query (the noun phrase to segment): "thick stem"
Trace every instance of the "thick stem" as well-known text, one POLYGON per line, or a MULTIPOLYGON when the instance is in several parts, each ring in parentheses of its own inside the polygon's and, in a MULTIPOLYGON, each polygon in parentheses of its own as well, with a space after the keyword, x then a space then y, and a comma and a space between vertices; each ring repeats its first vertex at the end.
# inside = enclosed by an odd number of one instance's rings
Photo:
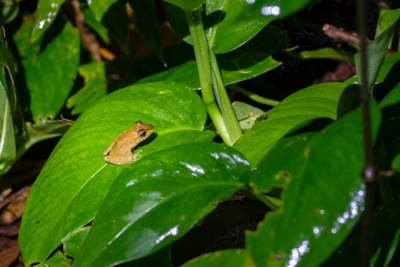
POLYGON ((252 100, 261 104, 263 104, 271 106, 277 106, 279 103, 279 101, 274 100, 262 97, 247 90, 235 84, 233 84, 228 86, 228 88, 232 90, 242 94, 246 96, 252 100))
POLYGON ((364 165, 362 173, 362 178, 364 181, 366 187, 365 206, 362 219, 362 232, 361 265, 362 267, 366 267, 370 265, 370 260, 372 253, 372 231, 373 227, 372 223, 373 217, 374 201, 376 188, 377 172, 374 158, 373 149, 371 123, 371 116, 369 96, 369 89, 367 69, 367 54, 366 31, 366 9, 364 0, 358 0, 357 3, 358 31, 360 39, 360 43, 361 53, 360 57, 361 65, 361 85, 360 94, 362 109, 363 136, 364 138, 364 165))
POLYGON ((213 72, 214 78, 214 88, 216 88, 215 93, 217 95, 220 102, 220 107, 225 124, 231 138, 231 141, 235 142, 239 139, 242 134, 242 130, 241 129, 234 110, 225 88, 220 72, 215 54, 212 52, 210 47, 211 67, 213 72))
POLYGON ((208 46, 202 22, 201 14, 201 10, 198 9, 193 11, 188 10, 184 10, 192 38, 196 61, 198 69, 198 73, 201 87, 201 93, 209 115, 221 137, 226 144, 231 146, 233 144, 221 113, 215 101, 214 93, 212 87, 212 76, 208 46))

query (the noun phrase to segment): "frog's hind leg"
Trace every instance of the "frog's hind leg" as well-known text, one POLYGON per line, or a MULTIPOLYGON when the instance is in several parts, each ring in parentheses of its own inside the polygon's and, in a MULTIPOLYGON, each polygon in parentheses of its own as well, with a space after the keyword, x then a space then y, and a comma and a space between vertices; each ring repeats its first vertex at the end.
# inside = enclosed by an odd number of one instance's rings
POLYGON ((125 153, 121 153, 119 154, 115 154, 107 156, 104 156, 104 160, 108 162, 113 164, 118 165, 128 164, 133 162, 135 158, 131 153, 127 154, 125 153))
POLYGON ((124 131, 124 132, 120 134, 117 138, 114 139, 111 143, 106 149, 103 153, 104 156, 108 154, 117 140, 119 139, 121 135, 125 133, 127 131, 124 131))

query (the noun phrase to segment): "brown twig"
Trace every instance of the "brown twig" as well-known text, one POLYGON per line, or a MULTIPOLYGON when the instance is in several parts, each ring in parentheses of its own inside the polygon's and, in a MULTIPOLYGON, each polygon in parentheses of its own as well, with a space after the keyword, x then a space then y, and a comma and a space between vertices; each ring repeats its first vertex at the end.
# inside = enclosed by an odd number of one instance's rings
MULTIPOLYGON (((356 35, 349 33, 342 31, 344 30, 339 29, 332 25, 328 24, 324 24, 323 28, 322 29, 326 35, 334 39, 344 41, 348 43, 355 44, 359 46, 360 44, 360 38, 356 35)), ((366 38, 368 44, 370 41, 370 40, 366 38)))

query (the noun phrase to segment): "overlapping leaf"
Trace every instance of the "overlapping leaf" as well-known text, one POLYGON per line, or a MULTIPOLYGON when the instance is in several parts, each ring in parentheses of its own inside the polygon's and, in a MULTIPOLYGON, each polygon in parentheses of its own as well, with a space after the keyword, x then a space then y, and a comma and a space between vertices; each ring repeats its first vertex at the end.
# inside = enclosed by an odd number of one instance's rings
POLYGON ((256 124, 252 129, 247 132, 232 146, 242 152, 250 162, 252 167, 255 168, 261 160, 281 138, 296 126, 311 119, 320 118, 325 118, 336 119, 336 110, 340 95, 345 88, 345 85, 341 83, 325 83, 312 86, 299 91, 291 95, 270 111, 266 119, 256 124))
POLYGON ((156 251, 169 244, 182 236, 196 223, 216 207, 217 202, 232 195, 250 179, 250 171, 249 164, 239 152, 227 146, 213 143, 195 143, 175 147, 150 155, 124 170, 117 178, 101 206, 90 231, 78 255, 74 260, 73 265, 82 267, 87 266, 109 266, 113 264, 140 258, 156 251))
MULTIPOLYGON (((364 162, 363 139, 361 116, 361 108, 345 115, 318 133, 306 133, 283 138, 260 163, 257 170, 251 180, 260 191, 267 191, 274 187, 280 187, 284 189, 282 198, 284 203, 282 208, 267 215, 265 220, 258 229, 256 233, 247 235, 249 248, 255 261, 258 266, 272 266, 277 263, 281 266, 318 266, 341 244, 357 221, 364 208, 365 189, 360 175, 364 162)), ((376 103, 372 103, 373 134, 375 139, 378 132, 380 120, 380 113, 376 103)))
POLYGON ((30 104, 30 111, 36 123, 44 122, 45 120, 54 118, 63 106, 73 86, 73 80, 76 74, 79 63, 80 53, 79 44, 80 42, 78 30, 60 16, 49 29, 46 38, 42 38, 32 45, 29 42, 29 33, 27 30, 31 25, 28 19, 24 20, 24 24, 20 29, 13 37, 17 44, 19 52, 22 57, 23 72, 19 75, 25 74, 26 84, 30 97, 29 101, 25 101, 30 104))
POLYGON ((25 264, 44 261, 67 234, 85 225, 95 217, 100 205, 117 175, 129 165, 116 166, 105 162, 103 156, 103 152, 106 148, 120 133, 129 128, 138 120, 153 124, 155 128, 153 135, 140 146, 143 158, 152 153, 178 145, 188 143, 210 141, 213 137, 213 132, 200 132, 206 120, 206 110, 200 97, 191 89, 179 84, 167 82, 134 86, 122 89, 102 99, 99 104, 83 114, 73 125, 57 145, 34 185, 27 202, 21 228, 19 241, 25 264))
MULTIPOLYGON (((374 89, 374 85, 376 80, 385 57, 387 49, 392 37, 397 20, 400 18, 400 9, 396 10, 388 11, 381 16, 378 22, 375 38, 372 42, 368 44, 367 48, 368 62, 367 69, 368 83, 368 87, 372 95, 374 89)), ((358 74, 358 83, 361 84, 361 63, 360 52, 355 54, 355 59, 356 67, 358 74)))

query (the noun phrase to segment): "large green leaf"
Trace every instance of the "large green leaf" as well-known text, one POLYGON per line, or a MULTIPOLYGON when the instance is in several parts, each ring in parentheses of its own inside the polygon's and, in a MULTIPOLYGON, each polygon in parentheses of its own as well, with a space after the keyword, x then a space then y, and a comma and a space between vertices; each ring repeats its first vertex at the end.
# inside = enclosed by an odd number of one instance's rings
POLYGON ((56 17, 61 6, 66 0, 39 0, 36 11, 36 17, 31 33, 30 42, 32 43, 36 42, 39 38, 49 27, 53 22, 56 17))
POLYGON ((102 99, 99 104, 83 114, 72 126, 59 142, 36 181, 28 198, 22 222, 19 239, 22 254, 26 265, 36 262, 43 262, 55 248, 61 244, 61 239, 71 232, 85 225, 94 218, 101 204, 111 185, 120 172, 130 165, 117 166, 105 162, 103 152, 107 147, 120 133, 129 128, 138 120, 154 125, 154 132, 150 138, 139 146, 144 160, 149 154, 181 144, 210 141, 214 136, 212 132, 206 131, 201 131, 206 120, 206 110, 200 97, 191 89, 176 83, 164 82, 127 87, 117 91, 102 99))
POLYGON ((30 95, 30 111, 36 123, 41 123, 56 116, 64 104, 72 88, 79 63, 80 58, 79 37, 79 31, 62 17, 58 17, 53 24, 48 30, 48 35, 31 46, 26 34, 26 29, 30 27, 29 19, 25 20, 24 24, 14 36, 19 52, 22 57, 22 63, 23 71, 20 75, 25 74, 26 81, 26 85, 30 95))
MULTIPOLYGON (((372 95, 374 89, 374 85, 383 62, 390 42, 397 22, 400 16, 400 9, 389 11, 381 16, 378 22, 375 38, 372 42, 368 44, 367 48, 368 66, 367 64, 368 87, 372 95)), ((356 67, 358 74, 358 83, 361 84, 361 63, 360 52, 355 54, 355 59, 356 67)))
POLYGON ((188 9, 193 10, 198 8, 207 1, 205 0, 193 0, 189 1, 185 0, 165 0, 163 1, 168 2, 179 7, 183 9, 188 9))
MULTIPOLYGON (((375 209, 373 217, 373 227, 372 231, 373 233, 372 252, 376 255, 374 264, 372 258, 370 266, 387 266, 394 254, 399 240, 400 210, 400 205, 397 203, 382 203, 375 209)), ((324 263, 323 267, 336 266, 357 266, 361 262, 362 232, 361 227, 357 227, 352 233, 334 254, 324 263)))
POLYGON ((323 83, 306 88, 291 95, 285 99, 268 113, 268 117, 258 123, 251 129, 247 132, 232 146, 242 152, 250 162, 252 167, 255 168, 261 160, 281 138, 296 126, 311 119, 320 118, 325 118, 336 119, 336 111, 339 98, 346 85, 339 83, 323 83))
MULTIPOLYGON (((220 68, 223 78, 225 84, 231 84, 250 79, 275 68, 281 65, 281 62, 276 61, 272 58, 272 54, 276 52, 282 51, 287 48, 289 43, 288 38, 283 31, 276 27, 272 26, 267 26, 263 31, 258 34, 255 38, 243 46, 229 53, 217 55, 218 64, 220 68), (258 45, 261 43, 265 44, 262 46, 258 45)), ((144 78, 139 80, 139 83, 166 80, 174 81, 182 83, 195 89, 200 88, 200 83, 198 77, 198 72, 196 63, 194 59, 193 48, 187 45, 180 45, 176 47, 166 49, 167 63, 170 68, 152 75, 148 75, 144 78)))
POLYGON ((238 249, 233 250, 228 250, 218 251, 206 254, 192 260, 181 266, 184 267, 205 267, 203 266, 212 267, 228 266, 237 267, 253 267, 254 263, 248 250, 238 249))
POLYGON ((89 7, 93 12, 95 16, 95 18, 105 26, 113 36, 119 45, 122 50, 126 53, 128 52, 128 37, 129 33, 128 24, 128 18, 126 10, 125 1, 121 0, 101 0, 91 1, 87 0, 89 7))
POLYGON ((179 146, 150 155, 124 170, 117 178, 103 202, 93 223, 92 228, 74 261, 73 265, 82 267, 89 266, 109 266, 113 264, 140 258, 154 252, 179 238, 208 213, 215 209, 219 201, 232 195, 250 179, 250 171, 249 164, 239 152, 227 146, 213 143, 196 143, 179 146))
POLYGON ((254 1, 250 4, 251 1, 241 0, 208 0, 206 3, 206 14, 213 21, 211 30, 208 33, 208 40, 213 52, 218 54, 231 51, 246 43, 265 27, 269 23, 276 18, 281 18, 286 17, 303 8, 310 0, 285 0, 287 1, 274 0, 254 1), (261 10, 265 10, 269 7, 275 7, 274 11, 279 9, 279 15, 263 15, 261 10))
MULTIPOLYGON (((267 191, 277 186, 284 189, 282 197, 284 202, 282 208, 268 214, 256 233, 247 235, 247 243, 257 266, 319 266, 344 240, 359 218, 364 208, 365 187, 360 175, 364 162, 363 139, 361 116, 361 107, 340 118, 318 133, 306 133, 283 138, 260 163, 251 181, 261 191, 267 191)), ((373 123, 372 130, 375 139, 379 130, 380 112, 376 103, 372 101, 372 117, 373 123)))
POLYGON ((154 0, 143 1, 141 0, 128 0, 129 4, 135 12, 135 17, 133 22, 135 26, 135 28, 146 43, 150 46, 164 64, 165 62, 161 40, 160 30, 159 29, 158 22, 157 11, 154 4, 154 0))
POLYGON ((9 100, 5 88, 6 84, 3 84, 7 81, 1 67, 0 90, 0 176, 6 171, 6 162, 14 159, 16 155, 16 146, 14 132, 13 124, 10 112, 11 112, 9 100))

